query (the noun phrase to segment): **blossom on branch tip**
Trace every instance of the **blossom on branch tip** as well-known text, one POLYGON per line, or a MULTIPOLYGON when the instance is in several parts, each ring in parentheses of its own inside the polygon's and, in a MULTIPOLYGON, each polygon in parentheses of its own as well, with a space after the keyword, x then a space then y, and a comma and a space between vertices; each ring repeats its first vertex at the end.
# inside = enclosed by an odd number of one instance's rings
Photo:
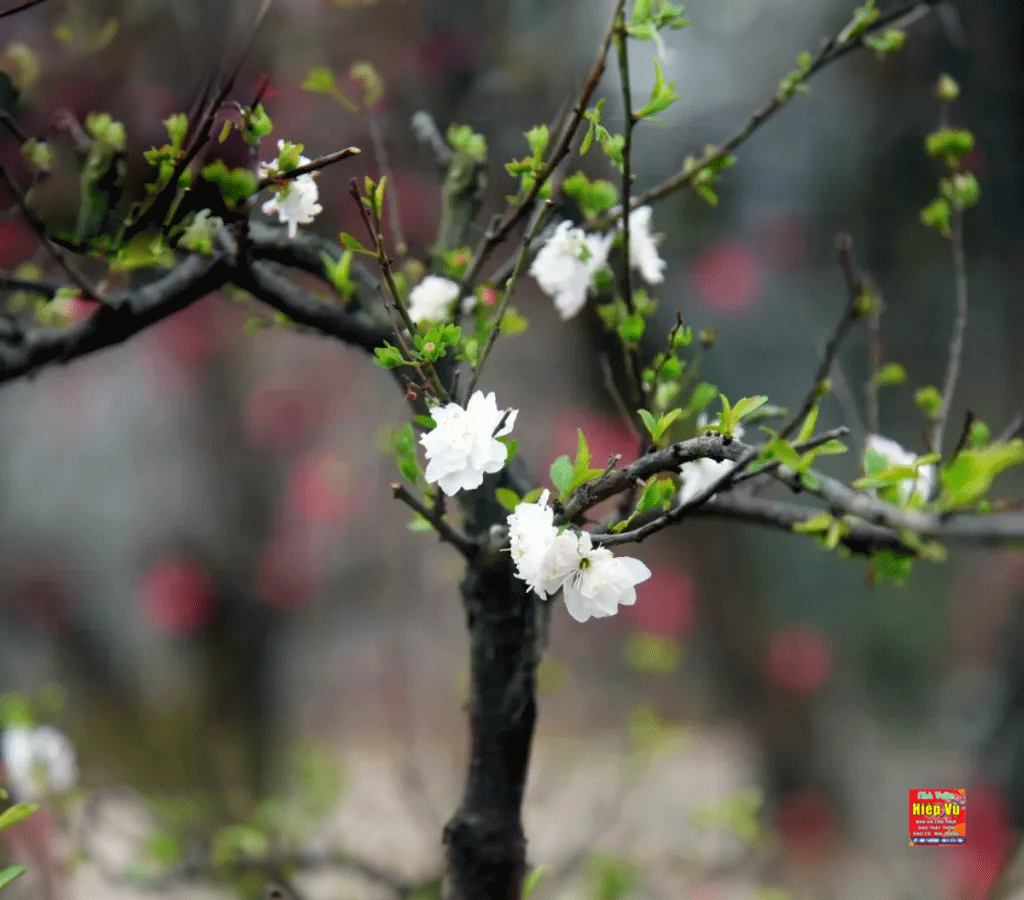
MULTIPOLYGON (((311 172, 287 180, 282 184, 274 186, 274 195, 262 205, 262 212, 269 216, 276 214, 280 222, 287 224, 289 237, 294 239, 299 224, 310 224, 323 209, 318 200, 318 188, 314 178, 317 173, 311 172)), ((279 160, 273 160, 259 165, 259 179, 272 178, 279 174, 279 160)), ((299 154, 297 167, 309 164, 312 160, 305 156, 299 154)), ((284 151, 286 147, 285 140, 278 140, 278 151, 284 151)))
POLYGON ((667 264, 658 254, 658 243, 661 236, 652 234, 651 229, 652 207, 645 206, 634 209, 629 216, 630 241, 629 254, 631 268, 638 270, 646 282, 650 284, 661 283, 664 279, 664 271, 667 264))
POLYGON ((452 311, 452 305, 459 292, 458 284, 450 279, 440 276, 428 274, 411 290, 409 295, 408 310, 411 320, 417 323, 424 320, 441 321, 448 319, 452 311))
POLYGON ((24 725, 14 725, 5 729, 2 739, 2 758, 11 794, 20 801, 31 801, 40 799, 52 794, 67 791, 78 782, 78 770, 74 750, 70 742, 64 734, 50 726, 33 727, 24 725))
POLYGON ((425 473, 427 483, 437 483, 445 495, 452 496, 460 490, 477 488, 481 485, 485 474, 498 472, 506 463, 508 448, 497 438, 508 434, 513 427, 518 410, 498 410, 493 392, 485 395, 480 391, 475 391, 464 410, 458 403, 451 403, 430 410, 436 426, 420 437, 428 462, 425 473))
POLYGON ((568 221, 562 221, 537 254, 529 270, 544 292, 552 297, 561 317, 566 320, 578 314, 585 304, 591 281, 595 273, 605 265, 614 235, 589 235, 568 221))
MULTIPOLYGON (((880 435, 868 434, 865 443, 865 455, 869 452, 874 452, 881 456, 890 467, 914 467, 918 456, 907 450, 895 441, 880 435)), ((916 477, 904 479, 898 483, 898 492, 902 502, 907 505, 913 497, 923 501, 927 500, 934 488, 936 477, 936 469, 932 463, 917 467, 916 477)))
POLYGON ((594 548, 589 534, 584 532, 579 535, 578 549, 579 557, 576 571, 567 578, 563 586, 563 597, 569 614, 580 623, 592 617, 607 617, 615 614, 619 606, 630 606, 636 603, 636 585, 650 578, 651 570, 639 560, 627 557, 615 557, 610 550, 602 547, 594 548))

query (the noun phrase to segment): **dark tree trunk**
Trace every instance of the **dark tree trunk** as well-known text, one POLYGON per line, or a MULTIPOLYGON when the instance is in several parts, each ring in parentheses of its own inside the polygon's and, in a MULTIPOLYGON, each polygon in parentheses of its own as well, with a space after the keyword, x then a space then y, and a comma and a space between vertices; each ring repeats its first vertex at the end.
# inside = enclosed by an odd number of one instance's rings
POLYGON ((444 830, 448 876, 447 895, 455 900, 519 900, 526 871, 526 841, 520 817, 536 714, 535 673, 543 611, 540 600, 515 576, 510 554, 498 551, 473 561, 461 589, 471 638, 471 679, 468 705, 471 741, 467 775, 462 802, 444 830))

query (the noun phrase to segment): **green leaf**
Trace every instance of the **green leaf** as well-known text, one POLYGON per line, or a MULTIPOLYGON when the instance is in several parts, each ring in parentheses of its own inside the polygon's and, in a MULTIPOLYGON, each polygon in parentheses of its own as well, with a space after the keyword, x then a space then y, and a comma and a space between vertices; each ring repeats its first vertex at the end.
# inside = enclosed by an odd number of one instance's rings
POLYGON ((524 881, 522 893, 522 900, 528 900, 534 891, 540 879, 547 871, 549 867, 541 865, 533 868, 528 874, 524 881))
POLYGON ((883 386, 900 385, 905 383, 907 379, 907 373, 904 367, 898 363, 889 363, 878 370, 873 377, 873 384, 876 386, 883 386))
POLYGON ((792 525, 792 530, 796 533, 806 533, 811 534, 825 532, 831 527, 834 517, 828 514, 823 513, 792 525))
POLYGON ((311 70, 302 84, 301 89, 312 93, 333 95, 337 93, 337 87, 333 73, 326 67, 321 66, 311 70))
POLYGON ((407 529, 415 533, 429 533, 434 530, 431 523, 420 515, 416 514, 406 525, 407 529))
POLYGON ((753 397, 743 398, 736 403, 731 412, 731 417, 734 424, 738 424, 750 416, 767 403, 769 398, 766 396, 755 396, 753 397))
POLYGON ((657 425, 656 421, 652 413, 645 409, 642 408, 638 410, 638 414, 643 423, 653 439, 656 439, 657 425))
POLYGON ((27 866, 18 864, 20 865, 12 865, 0 870, 0 891, 27 871, 27 866))
POLYGON ((961 158, 972 150, 975 144, 973 133, 966 129, 944 127, 926 136, 925 144, 926 152, 933 157, 950 157, 956 159, 961 158))
POLYGON ((915 403, 926 417, 933 421, 938 420, 942 405, 942 396, 938 389, 931 385, 921 388, 916 392, 914 397, 915 403))
POLYGON ((810 439, 814 432, 819 414, 819 404, 814 404, 805 419, 802 427, 797 438, 797 443, 801 443, 810 439))
POLYGON ((374 349, 375 357, 375 361, 382 367, 386 369, 392 369, 407 363, 401 352, 398 348, 386 343, 384 347, 374 349))
POLYGON ((787 440, 776 438, 768 443, 762 452, 762 459, 769 460, 776 460, 796 472, 800 471, 803 467, 803 461, 800 455, 787 440))
POLYGON ((569 491, 572 482, 573 472, 573 464, 568 455, 561 455, 550 465, 549 474, 552 484, 559 492, 562 497, 569 491))
POLYGON ((972 505, 987 494, 996 476, 1007 469, 1024 463, 1024 441, 1017 439, 1009 442, 962 450, 940 473, 940 480, 943 490, 938 501, 940 508, 945 511, 972 505))
POLYGON ((681 96, 675 89, 675 81, 666 84, 662 70, 656 57, 653 61, 655 69, 655 83, 649 101, 641 109, 634 113, 634 118, 638 120, 655 115, 674 103, 681 96))
POLYGON ((422 414, 414 417, 413 421, 425 429, 429 430, 436 427, 436 423, 434 419, 428 415, 422 414))
POLYGON ((527 141, 534 155, 534 162, 540 163, 550 138, 548 126, 542 124, 531 129, 526 134, 527 141))
POLYGON ((632 11, 630 23, 636 25, 648 22, 653 18, 653 0, 635 0, 632 11))
POLYGON ((0 830, 8 828, 19 823, 27 818, 39 809, 39 805, 34 803, 17 803, 0 813, 0 830))
POLYGON ((344 247, 357 252, 367 253, 371 253, 372 251, 367 250, 356 238, 345 232, 340 232, 339 237, 340 241, 344 247))
POLYGON ((942 198, 937 198, 922 210, 920 216, 922 224, 936 229, 947 239, 951 237, 951 219, 952 211, 949 202, 942 198))
POLYGON ((522 501, 518 494, 514 491, 508 488, 502 487, 498 487, 495 492, 496 500, 507 510, 512 513, 518 504, 522 501))

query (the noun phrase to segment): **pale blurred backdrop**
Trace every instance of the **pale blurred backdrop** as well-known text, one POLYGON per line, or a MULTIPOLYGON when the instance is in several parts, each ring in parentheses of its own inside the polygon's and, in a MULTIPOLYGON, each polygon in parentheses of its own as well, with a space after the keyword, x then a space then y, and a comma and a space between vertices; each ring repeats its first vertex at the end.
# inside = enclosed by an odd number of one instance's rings
MULTIPOLYGON (((411 533, 387 486, 398 477, 387 436, 407 415, 390 379, 360 354, 321 338, 272 329, 246 335, 244 307, 213 296, 121 347, 0 389, 0 689, 40 698, 52 684, 67 694, 54 719, 75 740, 87 789, 126 783, 153 797, 197 798, 194 830, 242 816, 259 797, 289 792, 294 748, 315 743, 344 769, 343 789, 311 839, 318 847, 344 847, 415 880, 439 869, 440 827, 457 799, 466 733, 461 709, 466 657, 457 555, 432 537, 411 533)), ((958 860, 907 847, 906 790, 973 784, 973 749, 992 725, 1006 680, 1007 630, 1020 612, 1024 555, 1008 552, 954 553, 944 566, 920 564, 905 589, 868 583, 866 565, 829 556, 805 539, 704 523, 686 523, 636 549, 655 572, 634 609, 580 626, 557 610, 543 687, 528 815, 531 862, 553 866, 537 896, 596 897, 588 847, 638 866, 638 897, 745 897, 772 884, 812 896, 926 897, 958 860), (763 817, 785 851, 751 851, 708 811, 742 807, 747 788, 764 791, 763 817)), ((764 393, 785 406, 801 399, 845 298, 833 240, 843 231, 885 298, 884 357, 905 364, 913 384, 883 394, 882 432, 918 450, 923 430, 912 389, 941 380, 953 311, 948 246, 918 221, 938 179, 922 143, 939 116, 930 90, 943 70, 962 85, 953 118, 975 132, 982 203, 966 217, 972 313, 953 423, 969 409, 999 432, 1024 402, 1022 282, 1021 5, 1013 0, 960 0, 912 26, 905 49, 881 62, 865 51, 838 61, 743 147, 713 209, 691 194, 666 200, 654 213, 669 277, 656 292, 665 329, 679 309, 689 325, 718 329, 703 372, 730 397, 764 393)), ((277 0, 235 90, 245 104, 266 72, 273 135, 304 143, 310 157, 355 143, 364 153, 321 174, 319 233, 358 229, 347 181, 381 171, 380 137, 411 255, 426 257, 441 206, 438 173, 408 125, 416 110, 483 132, 492 154, 485 221, 510 187, 502 163, 525 152, 523 130, 554 119, 582 86, 610 8, 606 0, 277 0), (371 62, 387 86, 371 123, 299 88, 310 69, 327 64, 341 76, 358 59, 371 62)), ((133 155, 164 140, 161 119, 185 108, 256 4, 226 0, 53 0, 0 23, 0 47, 21 40, 39 53, 43 73, 17 113, 27 132, 45 134, 57 108, 109 111, 126 125, 133 155), (111 15, 120 27, 106 47, 90 46, 111 15), (61 21, 79 38, 68 48, 52 36, 61 21)), ((685 156, 726 137, 771 94, 796 57, 847 22, 855 0, 693 0, 686 31, 666 33, 665 71, 682 96, 662 122, 638 129, 635 166, 641 191, 677 170, 685 156)), ((633 448, 600 376, 596 314, 563 323, 529 279, 519 300, 531 331, 499 343, 482 386, 518 410, 519 450, 539 480, 583 426, 597 461, 633 448)), ((855 448, 863 439, 867 348, 862 331, 848 341, 822 425, 850 424, 855 448)), ((311 871, 295 879, 309 897, 390 896, 364 879, 311 871)), ((0 269, 44 258, 20 224, 0 220, 0 269)), ((631 46, 638 97, 651 90, 653 45, 631 46)), ((75 893, 129 892, 80 866, 75 893)), ((605 75, 606 114, 621 108, 615 77, 605 75)), ((4 164, 18 165, 18 145, 2 140, 4 164)), ((1018 475, 998 484, 1012 498, 1024 487, 1018 475)), ((587 173, 611 177, 591 153, 587 173)))

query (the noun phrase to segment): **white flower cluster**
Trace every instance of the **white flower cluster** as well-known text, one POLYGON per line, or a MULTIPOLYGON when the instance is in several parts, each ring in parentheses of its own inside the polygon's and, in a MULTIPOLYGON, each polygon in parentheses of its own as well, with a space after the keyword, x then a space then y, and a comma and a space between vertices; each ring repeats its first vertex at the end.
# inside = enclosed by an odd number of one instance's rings
MULTIPOLYGON (((879 454, 889 466, 902 466, 913 467, 917 458, 915 454, 906 450, 897 442, 880 435, 868 434, 865 444, 865 453, 872 451, 879 454)), ((934 487, 936 478, 936 469, 932 463, 918 467, 916 478, 907 478, 898 483, 898 492, 903 503, 907 504, 913 497, 924 501, 928 499, 934 487)))
MULTIPOLYGON (((607 259, 615 234, 590 234, 566 221, 561 221, 538 253, 529 270, 544 292, 553 298, 555 305, 563 319, 573 318, 584 307, 593 276, 607 264, 607 259)), ((666 264, 658 255, 657 245, 660 238, 651 232, 652 209, 648 205, 634 210, 629 215, 630 241, 630 266, 638 271, 649 284, 663 281, 666 264)))
POLYGON ((34 727, 22 725, 7 727, 3 734, 0 749, 11 795, 20 801, 34 801, 56 793, 67 791, 77 783, 78 771, 74 749, 67 737, 55 728, 48 726, 34 727))
POLYGON ((607 617, 615 614, 619 606, 633 605, 636 601, 636 585, 651 577, 650 569, 639 560, 627 557, 616 557, 605 547, 594 548, 589 533, 577 533, 569 529, 560 532, 554 525, 554 511, 548 506, 549 492, 545 490, 536 503, 520 503, 508 518, 511 551, 518 576, 540 596, 549 596, 561 590, 568 612, 577 621, 584 622, 593 617, 607 617))
MULTIPOLYGON (((511 551, 518 576, 540 596, 547 597, 561 590, 568 610, 577 621, 614 615, 619 606, 636 603, 635 585, 649 578, 652 572, 641 561, 627 557, 617 558, 606 548, 594 547, 590 535, 567 529, 560 532, 554 525, 554 511, 548 506, 549 492, 545 490, 536 503, 520 503, 508 518, 511 551)), ((474 392, 465 409, 453 402, 430 410, 435 426, 420 437, 428 462, 424 477, 428 483, 436 483, 447 496, 481 486, 485 475, 499 471, 506 464, 507 448, 498 438, 511 432, 518 410, 498 410, 494 393, 474 392)))
MULTIPOLYGON (((287 224, 289 237, 294 239, 299 224, 310 224, 323 209, 318 200, 318 187, 313 177, 318 173, 312 172, 292 178, 274 189, 274 195, 262 205, 262 211, 267 215, 277 215, 280 222, 287 224)), ((260 180, 278 175, 279 165, 278 159, 259 165, 259 176, 260 180)), ((298 166, 306 165, 312 161, 308 157, 299 155, 298 166)), ((278 140, 278 152, 285 149, 285 140, 278 140)))
POLYGON ((430 410, 436 426, 420 437, 428 462, 424 477, 428 483, 437 483, 446 495, 451 496, 463 489, 473 489, 481 486, 485 474, 497 472, 505 465, 508 448, 496 438, 509 434, 519 411, 515 410, 502 411, 498 409, 493 392, 485 396, 481 391, 475 391, 464 410, 457 402, 430 410))

